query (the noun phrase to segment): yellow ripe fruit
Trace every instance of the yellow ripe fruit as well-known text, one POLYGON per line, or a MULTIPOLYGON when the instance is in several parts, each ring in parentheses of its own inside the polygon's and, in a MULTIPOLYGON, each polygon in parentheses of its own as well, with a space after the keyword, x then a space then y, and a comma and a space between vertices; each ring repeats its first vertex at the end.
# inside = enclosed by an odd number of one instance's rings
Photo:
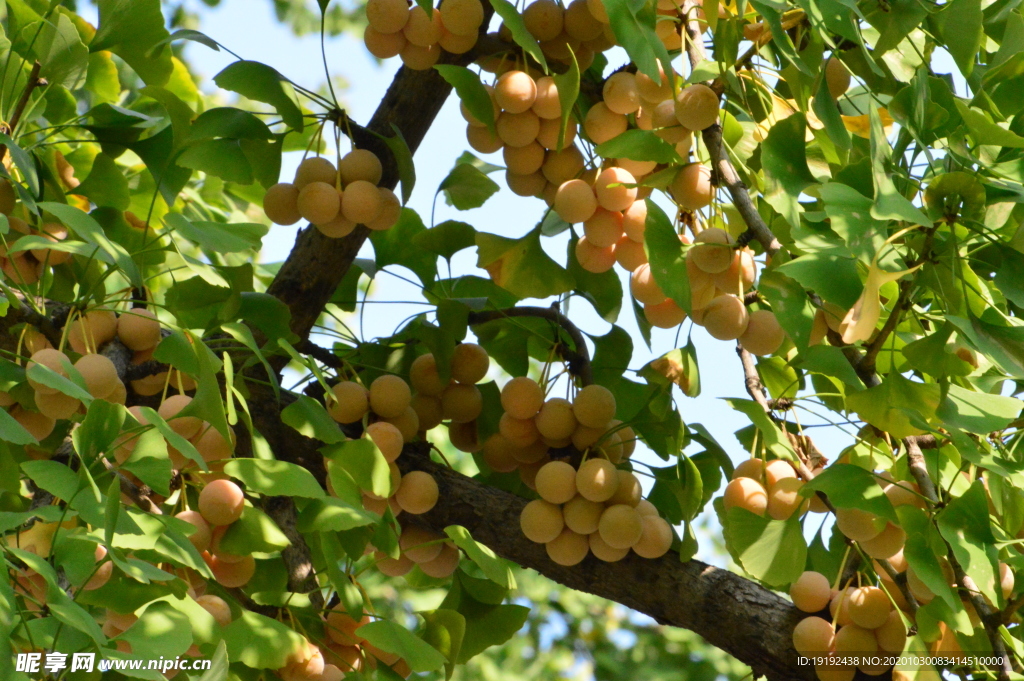
POLYGON ((219 626, 224 627, 231 623, 232 617, 230 607, 222 598, 212 594, 205 594, 195 598, 196 603, 209 613, 212 616, 219 626))
POLYGON ((673 100, 669 99, 658 104, 651 109, 651 125, 656 135, 673 145, 692 140, 692 133, 678 123, 675 117, 673 100))
POLYGON ((712 279, 716 287, 727 293, 740 295, 752 286, 756 275, 756 265, 751 252, 747 247, 734 252, 732 260, 728 268, 722 272, 713 275, 712 279))
POLYGON ((828 580, 823 574, 813 571, 805 571, 791 586, 789 592, 794 604, 799 610, 809 613, 819 612, 828 606, 831 596, 831 587, 828 580))
POLYGON ((396 577, 406 575, 416 564, 403 553, 398 559, 393 559, 382 552, 377 552, 374 554, 377 568, 384 574, 391 577, 396 577))
POLYGON ((364 224, 372 223, 380 217, 384 207, 384 201, 380 190, 373 184, 364 180, 355 180, 346 186, 341 207, 341 211, 345 219, 355 223, 364 224))
POLYGON ((633 241, 642 244, 644 240, 647 212, 647 208, 646 201, 638 200, 623 211, 623 229, 627 237, 633 241))
POLYGON ((496 131, 499 139, 506 145, 516 147, 522 147, 528 145, 536 140, 540 130, 540 119, 532 110, 528 109, 520 113, 512 113, 508 111, 503 111, 496 121, 496 131))
POLYGON ((594 384, 585 387, 578 392, 573 401, 573 412, 578 422, 584 426, 591 428, 603 428, 614 418, 616 409, 616 401, 614 395, 605 387, 594 384))
POLYGON ((544 189, 547 185, 547 180, 540 171, 526 175, 519 175, 506 171, 505 178, 510 190, 518 196, 527 197, 540 197, 544 189))
POLYGON ((800 654, 805 656, 820 655, 829 652, 835 639, 835 633, 830 623, 819 617, 807 617, 799 621, 793 630, 793 641, 794 647, 800 654))
POLYGON ((410 442, 415 438, 420 429, 420 425, 417 412, 412 407, 410 401, 410 405, 400 416, 381 420, 395 426, 401 432, 404 442, 410 442))
POLYGON ((680 125, 691 131, 701 131, 716 123, 719 116, 719 98, 711 88, 702 84, 695 84, 682 89, 676 97, 675 106, 675 115, 680 125))
POLYGON ((533 542, 546 544, 560 535, 565 525, 561 508, 557 505, 548 502, 541 499, 537 499, 530 502, 524 507, 520 517, 520 525, 524 535, 533 542))
POLYGON ((848 624, 839 629, 835 636, 834 643, 836 652, 841 653, 867 655, 877 652, 877 642, 872 632, 855 624, 848 624))
POLYGON ((861 549, 872 558, 881 559, 887 559, 897 554, 902 550, 906 540, 906 533, 898 526, 888 522, 884 530, 874 538, 860 542, 861 549))
POLYGON ((300 191, 297 204, 300 215, 305 219, 314 224, 326 223, 334 219, 338 214, 342 203, 340 195, 334 185, 316 181, 307 185, 300 191))
POLYGON ((506 146, 503 150, 503 158, 509 173, 521 175, 529 175, 539 171, 545 161, 545 149, 538 143, 534 141, 523 147, 506 146))
POLYGON ((674 537, 671 525, 660 517, 652 515, 641 515, 642 533, 638 542, 632 547, 633 551, 642 557, 650 559, 655 559, 664 555, 669 551, 674 537))
POLYGON ((238 485, 229 480, 222 479, 212 481, 206 485, 200 493, 198 500, 198 509, 202 516, 210 525, 217 526, 229 525, 240 518, 244 508, 244 495, 238 485))
POLYGON ((609 76, 604 83, 602 94, 605 105, 614 113, 621 114, 630 114, 636 112, 640 107, 641 102, 638 88, 637 77, 628 71, 620 71, 609 76))
POLYGON ((879 648, 883 651, 890 653, 900 653, 904 650, 907 638, 907 629, 902 620, 901 613, 897 610, 893 609, 889 613, 885 622, 875 630, 874 634, 879 648))
MULTIPOLYGON (((389 59, 399 55, 408 47, 408 42, 403 32, 385 33, 376 30, 372 25, 366 27, 364 33, 364 45, 371 54, 380 59, 389 59)), ((408 14, 406 10, 406 19, 408 14)))
POLYGON ((667 299, 662 302, 655 305, 644 305, 644 316, 653 327, 669 329, 677 327, 685 320, 686 316, 685 311, 681 308, 671 299, 667 299))
POLYGON ((651 516, 656 517, 660 517, 657 508, 652 503, 645 499, 642 499, 637 506, 636 509, 641 515, 643 517, 651 516))
POLYGON ((623 559, 629 553, 629 549, 620 549, 614 548, 608 545, 601 536, 599 532, 594 532, 589 535, 589 544, 591 552, 600 560, 604 562, 616 562, 623 559))
POLYGON ((584 224, 584 232, 589 242, 595 246, 605 248, 615 245, 623 235, 622 224, 622 214, 616 211, 609 210, 601 206, 584 224))
POLYGON ((499 432, 510 442, 517 447, 528 447, 538 440, 539 434, 534 423, 533 419, 516 419, 506 412, 501 417, 499 423, 499 432))
POLYGON ((355 180, 363 180, 375 185, 379 183, 382 175, 382 165, 379 159, 373 152, 363 149, 353 149, 340 160, 338 168, 342 181, 346 186, 355 180))
MULTIPOLYGON (((442 544, 442 550, 435 559, 419 564, 420 570, 429 576, 438 579, 443 579, 452 575, 458 567, 461 558, 461 554, 455 546, 448 542, 442 544)), ((396 669, 398 665, 396 662, 396 669)))
POLYGON ((594 189, 598 203, 603 208, 610 211, 622 211, 630 207, 635 201, 637 197, 637 187, 623 186, 636 184, 636 180, 629 172, 622 168, 610 167, 601 172, 598 176, 594 189))
POLYGON ((203 423, 201 419, 193 416, 177 417, 178 413, 191 403, 192 398, 181 394, 166 398, 158 409, 158 413, 176 433, 187 439, 191 438, 198 433, 203 423))
POLYGON ((423 514, 432 509, 437 503, 439 492, 436 480, 428 473, 421 471, 411 471, 403 476, 395 496, 398 504, 402 510, 412 514, 423 514))
POLYGON ((759 516, 764 516, 767 508, 768 501, 766 492, 763 486, 758 482, 749 478, 742 477, 732 480, 726 487, 723 498, 724 506, 726 510, 734 507, 743 508, 759 516))
POLYGON ((10 216, 15 207, 17 199, 17 195, 13 186, 9 180, 3 179, 0 182, 0 214, 2 214, 10 216))
POLYGON ((621 449, 615 448, 610 448, 613 453, 619 455, 618 461, 615 456, 610 456, 611 460, 616 463, 629 458, 635 450, 637 440, 637 436, 634 430, 629 426, 623 426, 621 421, 617 420, 613 420, 610 426, 618 428, 616 434, 621 444, 621 449))
POLYGON ((577 425, 577 421, 571 403, 563 398, 551 398, 545 402, 535 417, 536 426, 541 436, 549 439, 560 440, 571 437, 577 425))
POLYGON ((584 131, 594 144, 600 144, 616 137, 625 131, 628 126, 628 119, 623 115, 611 111, 604 102, 598 102, 588 110, 583 123, 584 131))
POLYGON ((462 384, 475 384, 482 380, 486 375, 490 365, 490 357, 484 348, 474 343, 461 343, 455 347, 452 359, 451 372, 452 378, 462 384))
POLYGON ((669 188, 673 199, 684 209, 690 212, 696 211, 709 205, 714 197, 714 187, 711 183, 711 171, 701 163, 692 163, 680 169, 669 188))
POLYGON ((412 397, 410 406, 416 413, 421 431, 428 431, 439 425, 443 419, 442 406, 439 397, 417 394, 412 397))
POLYGON ((866 629, 874 629, 883 625, 888 618, 891 608, 889 598, 883 590, 874 586, 864 586, 850 590, 849 595, 849 616, 855 624, 866 629))
POLYGON ((401 377, 385 374, 375 379, 371 384, 369 392, 369 402, 372 409, 377 415, 386 418, 393 418, 401 415, 410 404, 411 396, 411 391, 407 383, 401 377))
POLYGON ((600 22, 607 25, 610 21, 603 3, 603 0, 587 0, 587 6, 592 16, 600 22))
POLYGON ((616 474, 618 481, 615 493, 607 500, 608 505, 623 504, 636 508, 639 503, 642 495, 642 488, 639 481, 633 473, 625 470, 617 470, 616 474))
POLYGON ((773 312, 768 310, 758 310, 749 314, 747 329, 740 337, 740 341, 744 348, 755 355, 764 356, 773 354, 783 345, 786 335, 773 312))
POLYGON ((616 469, 612 463, 605 459, 591 458, 584 462, 576 473, 575 484, 577 490, 582 497, 595 502, 605 502, 612 498, 618 488, 619 481, 616 469))
POLYGON ((404 28, 409 18, 408 4, 403 0, 368 0, 365 9, 369 25, 379 32, 388 34, 400 31, 404 28))
POLYGON ((850 72, 842 61, 834 56, 828 59, 825 66, 825 76, 827 85, 829 92, 833 99, 837 99, 848 91, 851 83, 851 76, 850 72))
POLYGON ((566 9, 564 17, 564 31, 573 39, 581 42, 595 39, 601 35, 603 26, 588 9, 586 0, 573 0, 566 9))
POLYGON ((115 365, 108 357, 98 354, 85 354, 74 365, 85 381, 87 390, 94 398, 104 398, 111 394, 120 382, 115 365))
POLYGON ((336 401, 328 401, 327 411, 336 422, 348 424, 362 420, 369 410, 369 394, 365 387, 352 381, 341 381, 331 388, 336 401))
POLYGON ((191 510, 185 510, 175 515, 175 518, 189 523, 195 530, 187 537, 199 553, 201 553, 209 548, 211 542, 212 530, 210 526, 199 512, 191 510))
POLYGON ((764 482, 765 462, 758 458, 752 458, 744 461, 735 468, 732 477, 734 479, 741 477, 745 477, 753 479, 759 482, 764 482))
POLYGON ((467 125, 467 140, 472 148, 476 151, 482 154, 489 154, 500 150, 503 146, 503 140, 493 133, 486 127, 476 127, 472 125, 467 125))
POLYGON ((835 623, 839 626, 845 626, 853 624, 852 620, 849 615, 849 593, 850 589, 846 588, 833 593, 831 600, 830 598, 829 609, 830 615, 835 623))
MULTIPOLYGON (((557 120, 559 125, 562 111, 557 86, 553 78, 549 76, 544 76, 536 81, 537 94, 532 109, 542 120, 557 120)), ((531 8, 539 6, 553 7, 557 10, 559 24, 561 20, 561 8, 552 0, 539 0, 527 7, 524 13, 524 21, 531 8)))
POLYGON ((442 25, 440 13, 434 10, 429 16, 422 7, 416 5, 411 8, 408 20, 402 31, 411 45, 422 48, 428 48, 436 44, 441 37, 442 25))
POLYGON ((850 539, 860 542, 874 539, 885 529, 886 520, 860 509, 846 508, 841 508, 836 510, 836 525, 843 534, 850 539))
POLYGON ((207 426, 193 441, 202 458, 209 463, 228 459, 232 456, 234 449, 234 432, 229 430, 232 437, 228 441, 215 427, 207 426))
POLYGON ((630 280, 630 291, 634 298, 639 302, 645 305, 655 305, 664 301, 667 297, 657 283, 650 268, 649 264, 644 264, 637 268, 632 274, 630 280))
POLYGON ((435 358, 431 353, 418 356, 410 365, 410 382, 417 393, 430 396, 436 396, 441 394, 447 385, 441 382, 437 369, 435 358))
POLYGON ((649 76, 641 72, 637 72, 635 78, 638 93, 641 99, 647 102, 659 103, 663 101, 671 99, 673 92, 672 88, 674 73, 667 78, 662 65, 659 62, 658 67, 661 82, 657 82, 649 76))
POLYGON ((657 163, 652 161, 637 161, 621 157, 615 160, 615 166, 620 167, 628 171, 638 182, 653 171, 657 167, 657 163))
POLYGON ((498 432, 488 438, 483 445, 482 452, 483 459, 492 470, 499 473, 507 473, 516 470, 520 464, 512 454, 516 447, 498 432))
POLYGON ((590 500, 578 495, 565 504, 562 510, 564 517, 565 526, 578 534, 589 535, 597 532, 601 515, 605 511, 602 503, 590 500))
POLYGON ((443 418, 449 419, 454 423, 467 423, 476 419, 482 411, 482 395, 476 386, 457 383, 453 383, 444 390, 441 395, 442 412, 443 418))
MULTIPOLYGON (((541 117, 536 140, 544 149, 551 151, 560 150, 575 149, 574 143, 578 129, 576 121, 570 118, 567 122, 563 135, 560 119, 548 119, 541 117), (561 146, 559 146, 559 138, 562 134, 561 146)), ((534 112, 538 107, 535 103, 534 112)))
POLYGON ((589 541, 585 535, 580 535, 565 527, 556 538, 546 543, 546 550, 550 559, 557 564, 565 566, 572 566, 581 562, 587 555, 589 551, 589 541))
POLYGON ((570 223, 576 223, 585 222, 593 216, 598 206, 597 198, 591 186, 581 179, 572 179, 562 183, 559 187, 555 198, 554 209, 563 220, 570 223))
POLYGON ((713 299, 704 310, 702 322, 710 335, 719 340, 735 340, 741 336, 746 329, 748 321, 747 311, 742 300, 735 296, 721 295, 713 299))
POLYGON ((453 422, 449 424, 448 429, 449 439, 454 447, 459 450, 468 453, 472 453, 480 451, 481 447, 477 435, 477 425, 476 421, 471 421, 466 423, 457 423, 453 422))
POLYGON ((291 183, 279 183, 270 187, 265 194, 263 201, 264 212, 271 221, 280 225, 293 225, 302 218, 298 208, 299 189, 291 183))
POLYGON ((606 508, 601 517, 598 530, 603 540, 611 547, 617 549, 629 549, 639 542, 643 531, 642 517, 638 511, 632 507, 624 504, 618 504, 606 508))
POLYGON ((514 114, 524 113, 531 108, 536 100, 537 92, 536 83, 530 75, 522 71, 512 70, 501 75, 495 85, 494 97, 499 106, 505 111, 514 114))
POLYGON ((83 405, 78 399, 59 392, 51 394, 37 393, 34 396, 36 407, 40 413, 51 419, 56 420, 70 419, 78 410, 83 405))
POLYGON ((614 266, 616 259, 616 250, 615 246, 600 247, 591 242, 588 237, 584 236, 577 241, 575 249, 575 255, 578 262, 584 270, 597 274, 609 271, 614 266))
POLYGON ((1015 583, 1015 576, 1010 566, 1006 563, 1000 562, 999 564, 1000 586, 1002 595, 1004 599, 1008 599, 1013 592, 1015 583))
POLYGON ((803 486, 803 481, 796 478, 786 478, 769 487, 768 498, 768 515, 776 520, 785 520, 789 518, 795 513, 800 514, 806 511, 808 503, 808 499, 802 496, 799 491, 803 486))
POLYGON ((551 461, 540 468, 537 474, 536 481, 537 491, 541 498, 553 504, 560 504, 568 502, 576 495, 576 470, 569 464, 563 461, 551 461))
POLYGON ((434 559, 441 553, 443 543, 438 541, 441 537, 432 531, 409 525, 403 528, 399 541, 400 548, 409 559, 416 563, 423 563, 434 559))
POLYGON ((117 335, 119 339, 125 346, 134 351, 144 351, 155 347, 161 341, 161 333, 160 324, 154 312, 146 308, 134 308, 123 313, 118 317, 117 330, 117 335))
POLYGON ((780 459, 776 459, 769 462, 764 466, 765 483, 769 489, 784 479, 789 479, 797 477, 796 471, 788 461, 780 459))
POLYGON ((913 505, 918 507, 924 509, 925 505, 920 493, 919 488, 915 483, 904 481, 894 483, 885 485, 883 489, 887 497, 894 507, 902 505, 913 505))
POLYGON ((529 419, 534 417, 544 404, 544 392, 538 383, 529 377, 515 377, 504 385, 501 392, 501 403, 504 411, 514 418, 521 419, 529 419))
MULTIPOLYGON (((67 361, 70 363, 67 357, 64 353, 52 348, 44 348, 33 353, 26 365, 26 370, 30 370, 32 366, 37 364, 46 367, 60 375, 66 378, 68 375, 63 363, 67 361)), ((44 394, 54 394, 58 392, 57 390, 46 386, 33 380, 32 378, 28 378, 28 383, 37 393, 44 394)))
POLYGON ((444 27, 453 34, 461 36, 476 36, 484 19, 484 10, 480 0, 443 0, 439 10, 444 27))
POLYGON ((390 463, 395 461, 401 454, 404 442, 401 432, 397 427, 385 421, 379 421, 369 425, 366 429, 366 434, 381 452, 385 459, 390 463))
POLYGON ((535 0, 523 10, 523 21, 528 31, 540 42, 555 40, 562 32, 564 23, 564 12, 561 6, 553 0, 535 0))
POLYGON ((525 446, 520 446, 513 443, 512 455, 519 464, 534 464, 543 460, 547 457, 549 447, 543 442, 539 440, 525 446))
MULTIPOLYGON (((474 33, 470 35, 457 35, 452 33, 445 27, 443 27, 442 34, 438 44, 443 50, 452 54, 464 54, 474 48, 478 39, 478 34, 474 33)), ((444 552, 441 556, 444 557, 444 552)))
POLYGON ((682 45, 682 38, 679 25, 673 19, 656 21, 655 30, 656 34, 667 50, 679 50, 682 45))
POLYGON ((624 269, 630 272, 634 271, 642 265, 649 264, 648 258, 645 250, 643 244, 632 240, 624 234, 615 245, 614 253, 616 261, 624 269))
POLYGON ((594 428, 589 427, 579 424, 571 436, 571 441, 574 447, 579 451, 585 451, 597 443, 606 432, 606 427, 594 428))
POLYGON ((541 171, 545 178, 553 184, 559 185, 575 177, 584 169, 584 159, 579 149, 573 145, 561 151, 552 151, 547 154, 546 159, 541 171))
POLYGON ((692 259, 695 266, 707 273, 720 273, 726 271, 732 262, 735 253, 731 246, 733 239, 727 232, 718 228, 707 228, 696 236, 693 247, 688 251, 687 257, 692 259))
POLYGON ((320 182, 334 186, 337 178, 337 170, 332 162, 325 158, 317 156, 304 159, 298 166, 293 184, 299 192, 308 185, 314 182, 320 182))

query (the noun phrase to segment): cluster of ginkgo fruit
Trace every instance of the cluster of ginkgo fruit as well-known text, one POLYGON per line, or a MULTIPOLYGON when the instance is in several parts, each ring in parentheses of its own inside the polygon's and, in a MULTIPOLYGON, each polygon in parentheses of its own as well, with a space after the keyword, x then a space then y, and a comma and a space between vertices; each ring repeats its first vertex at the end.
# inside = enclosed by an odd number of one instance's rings
MULTIPOLYGON (((326 660, 325 669, 334 666, 342 670, 355 672, 372 671, 381 665, 386 666, 403 678, 407 678, 411 672, 408 663, 397 654, 386 652, 368 642, 359 632, 359 628, 371 622, 371 617, 364 615, 356 621, 340 603, 329 610, 325 618, 326 645, 321 648, 323 656, 326 660)), ((322 676, 323 681, 335 681, 338 677, 325 672, 322 676)), ((286 681, 300 681, 300 679, 284 677, 286 681)), ((321 679, 316 676, 311 677, 305 676, 302 681, 309 678, 321 679)))
MULTIPOLYGON (((45 559, 51 556, 53 543, 58 532, 72 532, 76 527, 76 520, 46 523, 37 520, 31 527, 3 537, 6 544, 45 559)), ((47 601, 47 583, 44 577, 29 567, 14 569, 14 590, 25 597, 25 605, 31 612, 38 612, 44 608, 47 601)), ((113 573, 113 563, 107 559, 107 549, 98 543, 94 549, 95 571, 80 583, 73 583, 72 587, 84 591, 91 591, 103 587, 110 579, 113 573)))
POLYGON ((484 8, 479 0, 444 0, 437 9, 426 10, 418 4, 411 5, 405 0, 369 0, 366 4, 367 27, 364 34, 364 42, 369 52, 381 60, 399 56, 406 67, 416 70, 428 70, 437 63, 443 50, 452 54, 462 54, 471 50, 477 43, 479 31, 484 19, 484 8))
POLYGON ((306 158, 299 164, 293 183, 281 182, 270 187, 265 194, 263 204, 265 213, 270 220, 281 225, 293 225, 301 219, 309 221, 324 235, 331 238, 341 238, 351 233, 359 223, 374 231, 387 230, 396 224, 401 214, 401 202, 391 189, 377 186, 382 176, 382 164, 373 152, 362 149, 354 149, 339 160, 337 168, 329 159, 318 156, 306 158))
MULTIPOLYGON (((68 229, 58 222, 44 222, 37 228, 31 227, 26 221, 3 210, 4 206, 0 206, 0 213, 6 214, 10 232, 5 239, 6 243, 0 243, 0 270, 9 281, 15 285, 30 286, 38 283, 49 267, 60 265, 71 259, 71 253, 42 246, 25 250, 11 251, 11 238, 18 235, 31 236, 39 236, 54 244, 64 241, 68 235, 68 229)), ((9 182, 0 180, 9 187, 9 182)))
POLYGON ((795 513, 801 515, 810 510, 817 512, 827 512, 827 508, 819 497, 813 496, 809 498, 802 496, 800 491, 806 482, 801 479, 791 463, 782 459, 776 459, 766 462, 759 458, 750 458, 736 467, 731 480, 724 490, 723 501, 726 510, 736 507, 741 508, 762 517, 766 515, 776 520, 787 520, 795 513))
POLYGON ((443 579, 452 575, 459 566, 461 553, 454 543, 445 536, 413 524, 404 523, 399 538, 399 555, 396 559, 383 551, 371 546, 366 547, 368 552, 372 551, 377 568, 385 575, 393 577, 406 575, 416 566, 429 577, 443 579))

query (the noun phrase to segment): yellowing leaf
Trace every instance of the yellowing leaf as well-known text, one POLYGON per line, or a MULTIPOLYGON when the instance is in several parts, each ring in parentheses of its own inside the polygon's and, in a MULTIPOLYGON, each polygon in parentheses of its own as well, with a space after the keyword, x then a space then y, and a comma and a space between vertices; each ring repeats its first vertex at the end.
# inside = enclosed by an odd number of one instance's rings
POLYGON ((897 272, 885 272, 878 267, 877 262, 873 262, 869 269, 868 277, 860 297, 852 308, 847 312, 840 325, 841 334, 844 342, 849 343, 869 340, 872 335, 879 320, 881 312, 881 306, 879 298, 879 289, 888 282, 895 281, 917 269, 920 265, 910 269, 897 272))
POLYGON ((478 233, 475 238, 478 249, 478 267, 485 269, 496 284, 520 298, 544 298, 571 290, 574 285, 572 276, 546 254, 541 246, 539 229, 535 229, 520 239, 512 239, 489 233, 478 233))
MULTIPOLYGON (((842 116, 843 122, 847 130, 856 135, 865 139, 870 139, 870 125, 869 116, 866 114, 857 116, 842 116)), ((889 114, 888 110, 883 107, 878 107, 878 113, 886 134, 891 133, 894 120, 889 114)))

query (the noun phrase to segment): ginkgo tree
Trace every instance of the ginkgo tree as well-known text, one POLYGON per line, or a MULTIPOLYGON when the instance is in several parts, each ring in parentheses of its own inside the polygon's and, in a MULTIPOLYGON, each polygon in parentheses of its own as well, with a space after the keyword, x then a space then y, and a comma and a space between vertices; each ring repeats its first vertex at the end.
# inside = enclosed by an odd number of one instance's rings
MULTIPOLYGON (((324 680, 460 675, 460 666, 517 636, 531 612, 517 591, 518 566, 690 631, 771 679, 1017 677, 1024 655, 1016 574, 1024 525, 1020 382, 1024 375, 1022 200, 1024 196, 1024 22, 1018 2, 797 1, 459 0, 368 0, 363 42, 373 56, 404 63, 370 121, 351 120, 333 92, 288 80, 270 64, 238 58, 212 80, 237 106, 214 105, 179 56, 181 40, 227 49, 197 30, 169 31, 158 0, 99 0, 96 27, 57 0, 6 0, 0 47, 0 472, 0 528, 5 572, 0 584, 1 677, 74 678, 68 669, 16 670, 16 654, 92 653, 104 658, 212 659, 210 670, 131 671, 131 678, 324 680), (417 188, 414 154, 448 96, 460 98, 467 151, 437 189, 457 211, 481 207, 498 188, 497 171, 524 207, 498 234, 455 219, 436 223, 405 205, 417 188), (738 465, 684 406, 718 370, 689 343, 658 348, 652 327, 689 331, 694 323, 735 350, 745 378, 725 404, 750 422, 735 435, 748 456, 738 465), (379 270, 400 265, 414 274, 429 308, 372 342, 354 337, 345 323, 379 270), (696 560, 695 521, 713 514, 735 569, 716 569, 696 560), (851 434, 844 451, 821 451, 797 416, 808 405, 851 434), (270 223, 305 225, 284 262, 254 265, 270 223), (437 607, 409 615, 388 599, 421 586, 446 590, 437 607), (587 334, 578 324, 583 305, 614 326, 604 335, 587 334), (478 270, 454 273, 437 265, 475 249, 478 270), (657 359, 629 372, 635 341, 651 345, 657 359), (282 177, 282 153, 304 152, 295 176, 282 177), (636 317, 637 339, 615 324, 624 307, 636 317), (639 446, 662 458, 662 467, 632 457, 639 446), (501 152, 502 167, 477 157, 501 152)), ((319 0, 323 26, 349 14, 319 0)))

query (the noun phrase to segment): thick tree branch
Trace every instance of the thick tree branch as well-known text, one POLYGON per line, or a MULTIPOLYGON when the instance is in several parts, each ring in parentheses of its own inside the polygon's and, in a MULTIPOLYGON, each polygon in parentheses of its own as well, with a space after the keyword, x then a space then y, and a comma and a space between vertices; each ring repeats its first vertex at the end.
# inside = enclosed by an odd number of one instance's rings
POLYGON ((437 480, 440 490, 439 501, 432 511, 421 516, 403 516, 403 522, 413 522, 439 532, 449 525, 465 526, 476 539, 500 555, 568 587, 610 599, 648 615, 661 623, 688 629, 752 667, 755 677, 763 675, 772 680, 813 680, 813 666, 797 666, 790 633, 801 615, 787 600, 749 580, 695 560, 682 562, 672 553, 654 561, 631 554, 617 563, 604 563, 591 556, 578 566, 564 567, 550 561, 543 545, 532 543, 519 530, 519 517, 528 500, 480 483, 431 461, 427 453, 409 446, 397 461, 402 470, 426 470, 437 480))
POLYGON ((570 372, 578 377, 584 387, 593 383, 593 378, 589 354, 584 335, 576 325, 557 309, 557 303, 548 308, 524 306, 495 310, 473 312, 469 313, 469 325, 477 325, 506 318, 519 317, 534 317, 548 319, 562 328, 572 339, 575 349, 571 351, 565 348, 561 348, 561 356, 569 365, 570 372))

